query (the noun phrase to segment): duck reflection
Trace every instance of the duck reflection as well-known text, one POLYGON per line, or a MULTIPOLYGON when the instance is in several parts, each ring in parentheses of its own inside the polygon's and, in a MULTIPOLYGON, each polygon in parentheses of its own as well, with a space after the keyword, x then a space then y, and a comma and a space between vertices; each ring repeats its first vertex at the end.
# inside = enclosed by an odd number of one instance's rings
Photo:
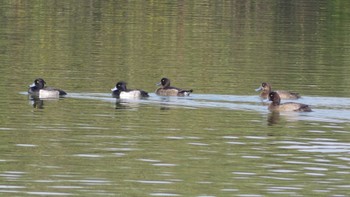
POLYGON ((37 96, 31 95, 29 96, 30 104, 34 107, 32 108, 40 109, 44 109, 44 101, 38 98, 40 97, 37 96))
POLYGON ((280 121, 280 113, 278 112, 271 112, 268 114, 268 118, 267 120, 268 126, 272 126, 276 124, 280 121))
POLYGON ((29 95, 29 98, 28 96, 31 106, 32 104, 33 108, 40 109, 44 109, 44 104, 45 102, 56 101, 60 100, 62 98, 51 98, 47 99, 39 98, 39 96, 37 95, 29 95))
POLYGON ((171 108, 169 107, 170 103, 168 102, 171 102, 171 98, 167 96, 161 96, 159 97, 160 99, 160 110, 170 110, 171 108))
POLYGON ((298 113, 282 112, 273 111, 268 114, 267 122, 269 126, 275 125, 278 124, 285 124, 285 122, 300 122, 298 121, 302 120, 302 116, 298 113))
POLYGON ((134 101, 135 102, 129 101, 131 100, 119 99, 117 97, 115 104, 115 109, 122 110, 124 110, 129 109, 127 110, 133 109, 137 109, 139 107, 139 103, 134 101))

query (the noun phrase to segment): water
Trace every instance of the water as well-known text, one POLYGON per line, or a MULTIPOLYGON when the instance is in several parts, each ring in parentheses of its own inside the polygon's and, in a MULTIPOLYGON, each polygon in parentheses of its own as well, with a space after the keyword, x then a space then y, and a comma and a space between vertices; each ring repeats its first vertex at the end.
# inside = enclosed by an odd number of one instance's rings
POLYGON ((0 56, 0 89, 3 93, 0 99, 0 194, 18 196, 212 196, 347 196, 350 192, 349 178, 350 121, 349 38, 348 12, 350 4, 345 2, 311 1, 265 2, 243 1, 159 2, 49 1, 30 3, 23 1, 6 1, 1 3, 0 56), (312 105, 313 113, 272 113, 267 110, 268 102, 262 101, 254 90, 264 81, 270 82, 274 88, 299 92, 303 97, 296 102, 312 105), (38 77, 44 78, 48 85, 60 88, 68 92, 67 98, 31 101, 26 92, 27 86, 38 77), (118 80, 127 81, 130 88, 139 88, 150 92, 150 98, 139 100, 117 100, 110 95, 110 90, 118 80), (163 77, 171 78, 173 86, 195 89, 191 97, 160 97, 154 94, 155 84, 163 77))

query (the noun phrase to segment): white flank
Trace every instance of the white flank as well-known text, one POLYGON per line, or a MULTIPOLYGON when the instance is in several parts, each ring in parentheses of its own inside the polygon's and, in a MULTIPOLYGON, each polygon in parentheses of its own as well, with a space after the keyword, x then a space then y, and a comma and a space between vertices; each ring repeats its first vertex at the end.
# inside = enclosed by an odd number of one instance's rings
POLYGON ((43 89, 39 90, 39 98, 59 98, 59 91, 49 90, 41 90, 43 89))
POLYGON ((136 91, 132 91, 126 92, 122 91, 119 96, 119 98, 124 99, 133 99, 140 98, 141 96, 141 92, 139 91, 134 90, 136 91))

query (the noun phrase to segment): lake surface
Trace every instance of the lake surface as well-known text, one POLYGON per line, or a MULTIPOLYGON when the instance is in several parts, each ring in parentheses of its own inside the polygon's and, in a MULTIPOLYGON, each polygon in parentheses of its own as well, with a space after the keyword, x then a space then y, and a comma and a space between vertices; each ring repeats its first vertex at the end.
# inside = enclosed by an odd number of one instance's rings
POLYGON ((90 1, 4 1, 0 3, 0 89, 3 93, 0 102, 0 195, 14 196, 255 196, 348 196, 350 192, 350 31, 350 2, 344 1, 190 1, 90 1), (270 82, 274 89, 292 90, 303 95, 297 102, 311 105, 313 113, 272 113, 267 110, 268 102, 260 99, 256 90, 264 80, 270 82), (65 98, 46 100, 33 100, 26 94, 28 86, 38 77, 44 78, 48 85, 64 89, 68 94, 65 98), (139 100, 118 100, 111 97, 110 89, 120 80, 128 82, 128 87, 142 89, 150 93, 150 98, 139 100), (154 94, 156 84, 163 77, 170 78, 174 86, 194 89, 190 97, 161 97, 154 94))

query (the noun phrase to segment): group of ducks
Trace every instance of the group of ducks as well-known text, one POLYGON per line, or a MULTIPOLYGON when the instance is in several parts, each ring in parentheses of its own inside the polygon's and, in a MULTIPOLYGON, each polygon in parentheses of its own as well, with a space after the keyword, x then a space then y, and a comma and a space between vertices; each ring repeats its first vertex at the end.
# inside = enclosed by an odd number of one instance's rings
MULTIPOLYGON (((300 94, 287 91, 280 91, 282 90, 273 91, 271 86, 269 83, 263 82, 259 88, 255 91, 261 91, 260 97, 264 99, 268 98, 271 102, 268 108, 271 111, 296 111, 309 112, 313 110, 307 105, 293 102, 289 102, 281 104, 281 99, 296 99, 300 98, 300 94)), ((41 99, 50 98, 58 98, 67 94, 66 92, 60 89, 45 86, 46 82, 41 78, 35 79, 33 84, 29 86, 28 93, 33 96, 41 99)), ((125 81, 119 81, 112 90, 112 96, 121 99, 134 99, 145 98, 149 97, 148 92, 138 89, 127 89, 125 81)), ((189 96, 193 91, 192 89, 188 90, 170 86, 170 80, 167 78, 162 78, 158 84, 156 85, 161 86, 154 92, 160 96, 189 96)))
POLYGON ((271 111, 289 111, 306 112, 310 112, 312 111, 310 107, 308 105, 299 103, 292 102, 288 102, 281 104, 281 99, 288 99, 286 100, 295 99, 299 99, 300 97, 299 93, 295 93, 287 91, 281 90, 279 90, 273 91, 271 86, 268 82, 263 82, 259 88, 255 90, 257 91, 261 91, 260 96, 261 98, 266 99, 268 98, 271 102, 268 108, 271 111))
MULTIPOLYGON (((116 84, 116 85, 112 90, 111 88, 112 94, 113 96, 117 98, 123 99, 144 98, 149 97, 148 92, 141 90, 138 89, 134 90, 127 89, 126 84, 125 82, 121 81, 116 84)), ((162 86, 160 88, 156 89, 155 93, 160 96, 189 96, 193 91, 192 89, 188 90, 183 89, 170 86, 170 80, 167 78, 163 78, 155 85, 160 86, 162 86)))

